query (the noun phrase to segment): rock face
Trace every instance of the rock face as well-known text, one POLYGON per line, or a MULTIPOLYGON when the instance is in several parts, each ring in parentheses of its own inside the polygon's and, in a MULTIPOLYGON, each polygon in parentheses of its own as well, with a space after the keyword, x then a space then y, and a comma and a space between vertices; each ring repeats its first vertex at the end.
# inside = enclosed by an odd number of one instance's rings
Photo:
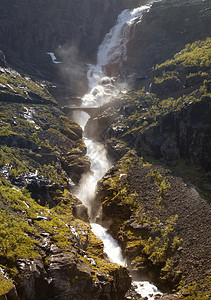
POLYGON ((1 278, 1 284, 5 285, 3 294, 1 286, 1 295, 6 295, 4 299, 17 300, 15 299, 33 300, 56 299, 77 300, 82 299, 87 300, 96 299, 94 300, 106 299, 119 300, 123 299, 124 295, 129 288, 131 283, 129 272, 125 267, 110 263, 103 252, 103 244, 94 235, 91 230, 88 220, 83 221, 79 215, 74 215, 77 205, 74 198, 67 192, 60 199, 60 203, 52 210, 42 207, 30 198, 29 194, 24 194, 19 190, 4 186, 1 181, 0 191, 1 189, 0 201, 6 212, 9 207, 11 212, 5 217, 3 208, 0 213, 1 225, 8 230, 9 234, 3 236, 3 231, 0 232, 1 254, 0 260, 3 269, 5 264, 7 265, 7 275, 12 276, 17 289, 16 291, 11 280, 1 278))
MULTIPOLYGON (((101 181, 99 186, 98 199, 102 204, 101 218, 102 223, 109 224, 110 231, 113 236, 117 238, 123 249, 131 268, 136 276, 142 275, 142 278, 151 278, 151 280, 161 286, 163 291, 168 291, 172 288, 174 289, 178 287, 178 283, 182 279, 186 284, 209 276, 209 269, 210 259, 207 251, 208 247, 207 238, 209 234, 209 220, 211 212, 209 205, 198 193, 194 188, 185 184, 183 180, 167 169, 157 165, 152 165, 139 158, 132 152, 129 152, 111 168, 101 181)), ((209 282, 205 287, 209 290, 209 282)))
POLYGON ((129 74, 136 72, 138 77, 139 76, 148 74, 152 67, 163 62, 177 52, 184 48, 185 44, 200 40, 210 36, 209 29, 209 25, 211 21, 210 4, 209 0, 202 1, 198 0, 188 0, 184 1, 176 0, 169 1, 167 0, 154 3, 149 13, 145 14, 141 23, 136 26, 133 37, 128 44, 128 58, 125 64, 125 67, 129 74))
POLYGON ((28 104, 14 103, 9 103, 5 102, 0 104, 1 110, 0 116, 3 121, 0 132, 1 136, 0 143, 1 147, 0 160, 1 160, 0 171, 3 177, 18 188, 26 188, 32 193, 32 197, 44 205, 48 203, 51 207, 57 205, 61 200, 59 195, 67 188, 72 188, 80 179, 82 174, 90 169, 90 164, 85 155, 86 149, 82 139, 82 130, 76 123, 69 119, 56 107, 36 105, 32 106, 28 104))
POLYGON ((142 91, 131 91, 124 95, 120 96, 121 101, 119 106, 117 98, 117 105, 108 109, 105 105, 105 112, 99 116, 89 120, 87 127, 89 126, 92 133, 92 130, 97 138, 98 125, 102 126, 100 130, 106 132, 105 138, 108 146, 113 148, 114 151, 120 155, 125 153, 126 147, 134 148, 140 156, 144 155, 149 156, 169 162, 182 158, 198 163, 205 168, 209 170, 211 166, 209 145, 210 135, 210 67, 209 52, 210 38, 205 41, 199 41, 186 47, 171 59, 158 66, 153 71, 148 83, 142 91), (112 116, 113 113, 114 118, 110 120, 110 126, 108 115, 112 116), (115 114, 119 114, 116 119, 115 114))
POLYGON ((69 51, 71 56, 71 46, 75 47, 76 51, 75 53, 86 62, 94 60, 96 51, 104 36, 115 23, 116 18, 121 11, 128 7, 135 7, 138 3, 145 2, 136 0, 131 1, 125 0, 119 0, 114 3, 111 0, 107 1, 100 0, 78 1, 70 1, 66 0, 61 2, 57 0, 44 2, 40 0, 35 2, 23 0, 19 1, 15 0, 9 1, 3 0, 0 5, 1 17, 0 49, 4 50, 8 60, 20 66, 25 62, 25 67, 34 65, 43 72, 47 68, 49 72, 53 70, 54 65, 49 55, 46 55, 47 52, 54 52, 62 47, 65 53, 69 51))
POLYGON ((147 154, 152 156, 158 159, 162 158, 167 161, 172 161, 181 157, 200 163, 204 168, 211 169, 211 164, 208 146, 209 142, 209 125, 205 125, 209 123, 208 112, 210 108, 209 98, 202 103, 193 105, 190 104, 186 106, 181 113, 172 114, 168 114, 162 118, 159 126, 152 127, 143 134, 137 135, 136 148, 139 154, 144 153, 144 148, 147 154), (169 136, 169 129, 171 133, 169 136))
MULTIPOLYGON (((90 170, 90 163, 87 158, 81 128, 61 111, 55 100, 48 91, 49 83, 35 78, 57 79, 61 84, 57 94, 67 89, 62 84, 67 83, 76 91, 83 91, 86 87, 82 79, 79 85, 77 80, 84 77, 84 63, 94 62, 97 48, 105 34, 114 24, 117 16, 125 7, 132 7, 149 2, 138 0, 111 0, 63 1, 1 0, 0 7, 0 117, 0 263, 5 284, 1 299, 46 300, 122 300, 131 285, 131 279, 127 268, 110 263, 103 252, 103 245, 91 231, 87 209, 70 193, 79 181, 82 174, 90 170), (11 66, 18 67, 19 72, 15 71, 11 66), (26 73, 34 74, 31 79, 26 73), (58 80, 58 74, 64 77, 58 80)), ((150 278, 158 278, 159 284, 167 290, 178 286, 180 279, 187 283, 200 280, 211 272, 206 267, 210 265, 207 242, 209 232, 210 208, 193 187, 187 187, 183 180, 174 175, 168 170, 158 166, 154 167, 127 150, 134 148, 139 155, 150 155, 168 163, 180 158, 199 163, 202 167, 209 168, 211 164, 209 150, 210 122, 210 61, 207 57, 207 42, 189 46, 196 50, 184 68, 183 59, 157 68, 153 72, 142 91, 132 91, 116 100, 115 106, 102 108, 105 112, 89 121, 85 132, 98 139, 107 138, 107 147, 112 149, 116 159, 127 153, 102 180, 99 186, 98 200, 102 207, 102 222, 106 222, 112 233, 123 247, 132 271, 137 275, 145 273, 150 278), (196 52, 200 58, 195 60, 196 52)), ((144 81, 151 66, 161 61, 186 43, 208 35, 209 1, 190 0, 184 1, 174 0, 155 3, 151 11, 144 16, 142 24, 138 25, 128 46, 128 62, 124 64, 128 74, 137 72, 139 81, 144 81)), ((210 174, 206 172, 204 184, 210 191, 210 174)), ((177 55, 185 54, 191 49, 187 48, 177 55)), ((0 276, 0 285, 4 281, 0 276)), ((188 295, 187 291, 183 291, 183 295, 188 295)))
POLYGON ((92 274, 92 269, 85 264, 79 262, 77 263, 73 254, 69 253, 62 253, 56 246, 55 248, 52 244, 50 252, 50 258, 51 262, 50 266, 46 269, 42 261, 37 259, 33 261, 27 260, 18 260, 18 266, 20 273, 24 275, 22 276, 18 286, 18 292, 21 299, 27 299, 34 300, 55 299, 68 300, 72 299, 77 300, 82 299, 86 300, 115 299, 123 299, 126 289, 128 289, 130 285, 130 278, 128 277, 128 273, 126 269, 120 268, 113 273, 114 279, 112 283, 105 274, 99 274, 95 281, 93 281, 92 274))

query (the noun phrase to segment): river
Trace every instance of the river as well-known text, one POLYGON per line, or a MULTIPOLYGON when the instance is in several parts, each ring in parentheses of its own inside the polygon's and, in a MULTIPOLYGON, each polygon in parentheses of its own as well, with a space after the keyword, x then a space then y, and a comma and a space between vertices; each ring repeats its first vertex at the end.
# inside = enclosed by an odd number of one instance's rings
MULTIPOLYGON (((111 78, 106 75, 105 67, 112 63, 119 64, 120 66, 123 61, 127 60, 127 43, 129 40, 135 25, 141 21, 144 12, 150 11, 151 4, 149 5, 145 5, 131 10, 127 9, 120 14, 114 27, 106 34, 104 39, 98 50, 96 65, 88 65, 87 77, 89 85, 89 91, 82 99, 82 107, 100 106, 111 101, 113 97, 117 96, 121 90, 125 88, 125 83, 116 85, 114 78, 111 78)), ((102 178, 112 165, 108 158, 106 150, 103 144, 96 142, 85 137, 83 138, 87 148, 87 155, 90 159, 92 172, 89 172, 83 175, 79 184, 75 191, 75 194, 88 209, 88 211, 91 221, 92 232, 104 243, 104 251, 108 256, 111 262, 120 264, 126 266, 126 264, 121 249, 116 241, 107 232, 107 230, 100 225, 95 223, 93 208, 95 208, 95 199, 97 182, 102 178)), ((158 294, 161 294, 153 284, 147 281, 133 281, 133 284, 137 291, 142 297, 146 297, 151 300, 158 294)), ((87 114, 83 112, 77 112, 74 118, 83 129, 89 118, 87 114)))

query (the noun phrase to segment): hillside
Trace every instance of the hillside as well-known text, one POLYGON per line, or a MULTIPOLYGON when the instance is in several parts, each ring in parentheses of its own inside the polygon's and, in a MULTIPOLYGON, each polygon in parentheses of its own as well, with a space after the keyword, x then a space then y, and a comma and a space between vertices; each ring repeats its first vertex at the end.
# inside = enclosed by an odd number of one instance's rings
MULTIPOLYGON (((88 87, 86 72, 89 64, 95 62, 97 50, 105 35, 115 23, 118 14, 125 8, 131 8, 150 2, 137 0, 99 1, 59 1, 3 0, 0 4, 0 224, 0 300, 146 300, 136 292, 132 280, 147 280, 156 284, 164 295, 155 295, 155 300, 173 300, 177 299, 198 300, 208 300, 211 294, 210 249, 211 150, 210 146, 211 40, 209 36, 210 4, 208 0, 166 0, 155 2, 132 29, 127 46, 127 58, 120 63, 109 64, 103 67, 111 78, 105 77, 101 87, 118 88, 124 78, 127 87, 109 102, 93 110, 84 130, 72 119, 73 113, 68 113, 63 105, 80 106, 88 87), (128 267, 112 263, 103 251, 103 243, 93 234, 88 208, 74 195, 85 175, 94 173, 93 163, 84 136, 98 142, 107 149, 108 159, 112 166, 98 183, 92 209, 96 222, 104 226, 120 245, 128 267), (56 64, 48 52, 56 54, 56 64)), ((90 182, 85 192, 91 190, 90 182)))
POLYGON ((188 45, 171 59, 153 68, 151 76, 140 90, 130 90, 125 94, 120 95, 117 99, 112 102, 112 106, 108 108, 106 105, 103 114, 89 120, 86 130, 88 134, 92 135, 99 139, 105 136, 107 147, 113 151, 114 156, 120 157, 128 151, 128 148, 135 149, 139 156, 143 156, 150 159, 157 159, 175 169, 179 167, 180 171, 184 173, 187 171, 194 172, 189 180, 196 184, 198 178, 201 189, 209 193, 209 186, 205 187, 209 180, 205 175, 210 169, 210 149, 209 145, 210 131, 210 37, 205 41, 199 41, 188 45), (197 164, 204 168, 198 170, 199 174, 194 170, 194 163, 197 170, 197 164), (186 162, 187 168, 182 167, 186 162))
POLYGON ((123 247, 125 255, 131 264, 131 269, 138 278, 144 274, 154 281, 166 291, 177 290, 180 296, 184 295, 188 299, 208 299, 210 283, 210 259, 209 255, 210 243, 209 233, 210 229, 210 156, 210 59, 211 39, 189 44, 171 59, 153 68, 150 79, 141 90, 131 90, 125 93, 112 102, 112 107, 105 106, 105 111, 87 122, 86 132, 100 140, 104 137, 108 148, 117 162, 101 181, 97 197, 100 209, 99 221, 106 226, 123 247))

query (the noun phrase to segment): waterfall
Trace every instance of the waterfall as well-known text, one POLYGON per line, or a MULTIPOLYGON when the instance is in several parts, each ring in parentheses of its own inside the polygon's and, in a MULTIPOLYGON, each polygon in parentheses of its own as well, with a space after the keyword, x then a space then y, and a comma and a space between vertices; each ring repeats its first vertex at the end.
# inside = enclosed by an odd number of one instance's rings
POLYGON ((121 249, 117 242, 115 241, 111 235, 107 233, 106 229, 104 228, 100 225, 95 223, 91 223, 91 227, 94 234, 103 242, 104 246, 104 251, 107 255, 111 262, 116 263, 121 265, 126 266, 125 260, 124 260, 121 249))
MULTIPOLYGON (((119 94, 121 87, 115 85, 115 79, 107 76, 104 67, 112 63, 116 63, 121 64, 121 62, 127 59, 127 44, 132 34, 131 30, 135 24, 140 23, 143 13, 149 10, 152 5, 146 5, 131 10, 127 9, 122 12, 119 16, 116 24, 105 37, 102 43, 99 47, 97 57, 97 65, 88 65, 87 77, 89 85, 89 91, 82 99, 82 107, 87 107, 100 106, 110 101, 115 96, 119 94)), ((95 207, 94 201, 95 199, 97 182, 100 180, 111 166, 111 163, 108 159, 106 150, 103 144, 97 143, 90 139, 83 137, 87 148, 87 155, 90 159, 92 171, 83 175, 77 188, 74 193, 88 209, 89 215, 91 219, 91 226, 93 233, 104 243, 104 251, 112 262, 120 264, 126 266, 121 249, 118 244, 107 232, 107 230, 98 224, 94 223, 92 212, 93 207, 95 207)), ((154 299, 154 294, 161 294, 154 285, 145 281, 133 281, 133 284, 136 288, 137 293, 144 297, 148 297, 148 299, 154 299)), ((80 112, 75 119, 83 129, 88 119, 87 113, 80 112)))
POLYGON ((150 10, 150 5, 146 5, 131 10, 127 9, 122 12, 118 17, 116 25, 112 28, 108 34, 106 34, 104 39, 102 43, 99 47, 97 57, 97 64, 100 66, 105 66, 111 63, 120 63, 127 60, 127 43, 131 35, 131 27, 140 22, 144 12, 150 10))
POLYGON ((75 192, 75 194, 82 202, 88 209, 89 215, 92 220, 92 214, 93 202, 95 198, 96 193, 96 189, 97 183, 103 176, 108 170, 111 166, 111 162, 108 160, 107 156, 107 152, 103 145, 99 143, 95 142, 90 139, 86 138, 83 138, 84 141, 87 148, 87 156, 89 157, 91 165, 92 172, 85 173, 82 177, 78 186, 75 192))
POLYGON ((112 63, 117 63, 121 64, 121 62, 127 60, 127 44, 131 36, 131 30, 135 25, 141 21, 144 12, 149 11, 151 5, 145 5, 131 10, 127 9, 122 12, 118 17, 116 25, 112 28, 108 34, 106 34, 102 43, 98 48, 97 61, 97 65, 88 65, 88 70, 87 75, 89 87, 89 93, 85 95, 82 99, 83 100, 82 107, 93 106, 100 106, 110 101, 113 97, 118 95, 123 86, 116 86, 114 83, 114 78, 108 77, 105 73, 104 67, 112 63))

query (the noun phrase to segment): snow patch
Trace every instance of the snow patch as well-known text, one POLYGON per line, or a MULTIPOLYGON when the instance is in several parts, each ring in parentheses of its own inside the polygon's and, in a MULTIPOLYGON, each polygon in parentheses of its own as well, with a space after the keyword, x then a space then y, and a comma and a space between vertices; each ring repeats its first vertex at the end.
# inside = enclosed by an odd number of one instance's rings
POLYGON ((56 64, 60 64, 64 62, 61 62, 57 61, 57 59, 54 53, 53 52, 50 52, 46 53, 46 54, 51 56, 52 62, 56 64))

